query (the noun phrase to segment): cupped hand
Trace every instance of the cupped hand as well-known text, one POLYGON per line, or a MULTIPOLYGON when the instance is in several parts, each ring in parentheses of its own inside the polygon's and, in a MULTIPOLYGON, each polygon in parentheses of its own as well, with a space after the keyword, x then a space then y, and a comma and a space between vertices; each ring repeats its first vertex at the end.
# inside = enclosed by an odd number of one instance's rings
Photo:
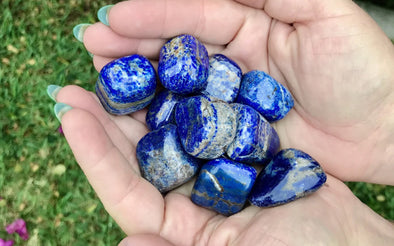
POLYGON ((263 209, 253 206, 248 206, 240 212, 230 217, 226 217, 191 203, 190 196, 193 181, 170 192, 163 197, 156 188, 140 176, 135 151, 138 140, 147 132, 143 111, 127 116, 115 117, 106 113, 93 93, 76 86, 67 86, 58 93, 57 101, 70 105, 74 108, 62 116, 62 126, 68 142, 79 164, 108 212, 129 237, 124 240, 125 245, 175 245, 179 246, 188 245, 290 245, 294 246, 321 245, 387 245, 394 242, 393 233, 394 227, 359 201, 343 183, 330 175, 325 185, 314 194, 281 206, 263 209))
MULTIPOLYGON (((276 208, 262 209, 252 206, 233 216, 227 218, 194 205, 189 198, 191 184, 185 185, 163 197, 158 191, 140 176, 135 155, 135 148, 138 141, 147 131, 144 121, 144 112, 137 112, 130 116, 115 117, 107 114, 101 107, 94 95, 78 87, 69 86, 59 92, 57 100, 75 107, 63 116, 62 121, 64 132, 77 160, 108 211, 127 234, 144 234, 141 240, 156 238, 160 244, 163 240, 176 245, 256 245, 315 245, 319 240, 328 245, 368 245, 368 236, 374 236, 381 240, 386 240, 392 227, 357 200, 341 181, 354 180, 394 184, 394 180, 390 177, 394 170, 391 160, 394 156, 394 118, 393 114, 394 96, 394 47, 371 19, 350 0, 317 1, 293 0, 258 1, 200 0, 187 1, 177 0, 134 0, 117 4, 109 12, 109 27, 98 22, 87 29, 84 36, 84 45, 94 56, 94 63, 97 70, 114 58, 134 53, 142 54, 153 60, 157 60, 160 48, 168 38, 184 33, 192 34, 204 42, 210 54, 223 53, 237 62, 245 72, 256 68, 265 71, 289 88, 295 99, 295 107, 284 119, 274 124, 281 140, 281 148, 292 147, 302 149, 318 160, 330 175, 326 185, 311 196, 276 208)), ((129 240, 140 240, 134 237, 129 240)))
POLYGON ((239 2, 224 0, 195 0, 191 1, 173 0, 164 1, 156 0, 135 0, 118 3, 109 12, 109 27, 99 23, 87 28, 83 41, 87 49, 95 55, 94 62, 98 70, 111 59, 133 53, 139 53, 147 56, 153 60, 157 59, 160 48, 168 38, 184 33, 193 34, 205 43, 210 54, 223 53, 236 61, 245 72, 256 68, 265 71, 289 88, 295 99, 295 107, 285 119, 275 124, 283 147, 297 147, 309 153, 321 163, 327 172, 343 180, 360 180, 373 182, 394 184, 390 176, 394 170, 394 166, 391 161, 394 157, 393 131, 394 127, 393 107, 394 103, 394 46, 367 14, 351 1, 345 0, 326 1, 286 0, 261 1, 243 0, 239 2))

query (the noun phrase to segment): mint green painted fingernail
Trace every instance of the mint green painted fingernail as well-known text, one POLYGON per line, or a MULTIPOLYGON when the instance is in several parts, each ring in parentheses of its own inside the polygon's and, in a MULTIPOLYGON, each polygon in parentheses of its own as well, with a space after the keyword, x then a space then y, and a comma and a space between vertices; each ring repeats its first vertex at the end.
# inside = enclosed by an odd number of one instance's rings
POLYGON ((98 10, 97 14, 98 18, 100 21, 101 22, 106 25, 109 26, 108 15, 108 14, 110 10, 114 5, 107 5, 105 6, 104 6, 98 10))
POLYGON ((73 34, 76 39, 81 42, 83 42, 83 38, 85 31, 91 24, 81 23, 83 24, 80 24, 76 25, 73 29, 73 34))
POLYGON ((47 93, 50 98, 54 101, 56 102, 56 97, 58 93, 63 87, 56 85, 48 85, 47 89, 47 93))
POLYGON ((54 107, 54 111, 55 115, 59 121, 60 123, 62 118, 65 113, 72 109, 72 107, 64 103, 56 103, 54 107))

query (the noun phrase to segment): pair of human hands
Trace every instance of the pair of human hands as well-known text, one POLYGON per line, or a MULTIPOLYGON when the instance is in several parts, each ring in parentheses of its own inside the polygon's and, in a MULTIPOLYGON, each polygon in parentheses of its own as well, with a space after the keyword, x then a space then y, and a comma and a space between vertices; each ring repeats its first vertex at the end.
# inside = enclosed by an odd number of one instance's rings
POLYGON ((168 38, 185 33, 195 36, 206 45, 209 54, 222 53, 237 62, 244 72, 256 69, 266 71, 290 90, 295 100, 295 106, 285 118, 273 124, 281 140, 281 148, 294 147, 307 152, 317 160, 328 174, 327 182, 321 189, 312 195, 285 205, 263 209, 251 205, 233 216, 225 217, 195 205, 190 200, 191 182, 163 196, 148 182, 140 176, 135 150, 138 140, 147 133, 144 110, 125 116, 113 116, 106 113, 93 93, 76 86, 66 86, 57 95, 55 100, 73 106, 61 119, 64 133, 76 159, 107 210, 129 237, 122 241, 123 245, 353 245, 394 245, 394 227, 359 201, 342 181, 362 181, 394 185, 394 157, 394 46, 369 16, 350 0, 189 0, 133 0, 115 4, 108 13, 109 26, 99 23, 89 26, 83 36, 84 45, 93 55, 93 62, 98 72, 109 61, 122 56, 137 53, 157 61, 160 48, 168 38))

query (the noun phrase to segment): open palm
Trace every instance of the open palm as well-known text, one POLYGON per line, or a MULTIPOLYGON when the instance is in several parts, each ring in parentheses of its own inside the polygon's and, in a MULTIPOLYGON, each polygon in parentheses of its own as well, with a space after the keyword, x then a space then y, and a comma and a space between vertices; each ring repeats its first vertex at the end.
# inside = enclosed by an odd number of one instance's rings
POLYGON ((345 0, 313 1, 253 1, 201 0, 187 1, 134 0, 114 5, 109 14, 110 28, 98 22, 85 30, 84 43, 88 50, 94 54, 94 64, 98 70, 106 63, 114 58, 134 53, 145 55, 153 60, 157 59, 160 47, 168 38, 184 33, 195 35, 206 44, 209 53, 223 53, 236 61, 245 72, 254 69, 265 70, 290 89, 295 99, 295 107, 284 119, 275 124, 283 147, 294 147, 304 150, 318 160, 330 175, 327 184, 313 196, 276 208, 262 209, 252 206, 233 216, 227 218, 194 205, 188 197, 192 186, 188 184, 162 197, 158 191, 140 176, 135 155, 135 148, 138 141, 147 131, 144 121, 144 112, 137 112, 130 116, 114 117, 104 111, 93 94, 75 86, 66 87, 57 95, 57 101, 71 105, 74 109, 64 115, 62 122, 65 134, 77 160, 109 212, 128 235, 141 234, 157 235, 177 245, 223 245, 233 243, 237 245, 253 245, 264 242, 268 245, 311 245, 319 240, 329 245, 353 244, 360 245, 355 239, 367 232, 378 233, 371 225, 359 228, 354 232, 356 226, 367 219, 385 224, 379 233, 389 235, 390 226, 358 201, 340 180, 357 180, 392 183, 387 172, 393 169, 384 153, 388 149, 381 146, 393 146, 391 138, 394 119, 387 117, 393 104, 394 49, 391 43, 369 18, 353 2, 345 0), (313 237, 305 237, 312 227, 314 232, 313 237))

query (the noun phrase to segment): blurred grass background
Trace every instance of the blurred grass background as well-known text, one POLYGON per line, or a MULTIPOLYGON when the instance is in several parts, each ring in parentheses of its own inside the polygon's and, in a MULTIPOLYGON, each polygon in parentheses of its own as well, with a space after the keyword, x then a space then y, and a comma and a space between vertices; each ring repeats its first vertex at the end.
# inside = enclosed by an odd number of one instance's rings
MULTIPOLYGON (((53 115, 52 110, 54 103, 46 96, 46 87, 50 84, 64 85, 69 84, 76 84, 92 91, 97 74, 92 65, 90 57, 79 42, 75 40, 72 34, 72 28, 78 23, 92 23, 97 21, 96 14, 97 10, 110 2, 101 0, 1 0, 0 7, 0 86, 0 200, 0 239, 16 239, 16 245, 115 245, 125 236, 116 224, 107 214, 76 163, 64 138, 58 131, 59 123, 53 115), (6 233, 3 227, 19 217, 26 220, 31 239, 25 242, 6 233)), ((394 220, 394 187, 349 182, 349 186, 360 199, 385 218, 394 220)), ((386 1, 392 5, 394 0, 386 1)))

